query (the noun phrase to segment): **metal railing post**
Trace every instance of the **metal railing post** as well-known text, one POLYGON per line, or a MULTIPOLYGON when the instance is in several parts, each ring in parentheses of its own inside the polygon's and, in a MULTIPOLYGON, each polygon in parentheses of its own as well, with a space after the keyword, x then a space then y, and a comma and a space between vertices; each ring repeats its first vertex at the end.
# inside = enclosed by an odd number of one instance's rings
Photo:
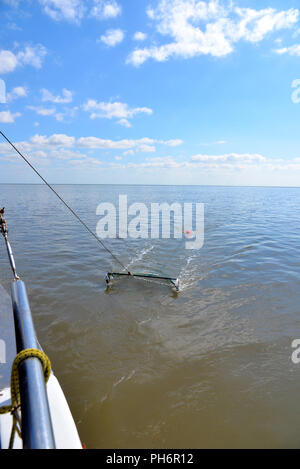
MULTIPOLYGON (((41 361, 35 357, 27 359, 20 363, 19 368, 19 377, 21 401, 22 426, 23 446, 28 449, 55 449, 55 443, 48 400, 44 376, 41 361)), ((17 352, 29 348, 40 348, 36 336, 32 318, 25 285, 23 281, 19 280, 12 281, 12 301, 16 336, 17 352)))

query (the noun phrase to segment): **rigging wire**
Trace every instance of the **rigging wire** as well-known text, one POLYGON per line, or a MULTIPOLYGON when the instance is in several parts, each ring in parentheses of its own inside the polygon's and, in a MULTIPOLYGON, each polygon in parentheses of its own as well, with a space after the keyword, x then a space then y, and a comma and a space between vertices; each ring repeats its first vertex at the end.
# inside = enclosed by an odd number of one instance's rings
POLYGON ((130 275, 132 275, 128 269, 117 257, 103 242, 88 226, 81 218, 64 200, 56 191, 46 180, 28 160, 18 149, 0 129, 0 133, 3 137, 19 155, 31 168, 40 178, 65 206, 73 215, 84 227, 97 241, 125 271, 130 275))

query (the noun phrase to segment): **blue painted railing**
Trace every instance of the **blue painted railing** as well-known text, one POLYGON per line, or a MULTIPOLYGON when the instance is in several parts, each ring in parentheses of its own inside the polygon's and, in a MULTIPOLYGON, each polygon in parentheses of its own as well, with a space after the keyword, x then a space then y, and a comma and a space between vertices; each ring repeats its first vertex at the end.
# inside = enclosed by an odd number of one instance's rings
MULTIPOLYGON (((45 381, 41 362, 37 357, 31 357, 21 362, 19 366, 19 377, 21 401, 21 419, 23 443, 24 448, 31 449, 55 449, 55 443, 48 400, 45 381)), ((30 308, 25 285, 23 281, 17 279, 12 282, 12 301, 15 327, 17 352, 30 348, 40 348, 36 336, 30 308)))

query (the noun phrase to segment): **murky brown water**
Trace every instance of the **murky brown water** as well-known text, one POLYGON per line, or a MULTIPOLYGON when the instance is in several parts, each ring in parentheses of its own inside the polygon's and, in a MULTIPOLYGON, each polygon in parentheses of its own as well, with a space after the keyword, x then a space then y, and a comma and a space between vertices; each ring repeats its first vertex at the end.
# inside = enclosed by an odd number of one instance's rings
MULTIPOLYGON (((165 285, 130 279, 118 280, 108 294, 105 290, 104 274, 114 266, 108 256, 44 186, 0 185, 0 205, 5 205, 11 240, 18 268, 27 285, 39 340, 49 356, 66 395, 83 441, 91 448, 182 448, 299 447, 300 415, 298 402, 300 390, 300 366, 291 362, 291 340, 300 337, 299 292, 300 275, 299 234, 300 222, 299 211, 300 189, 255 188, 120 186, 59 186, 55 187, 94 230, 97 222, 96 207, 102 201, 115 202, 119 194, 128 194, 129 202, 205 202, 205 245, 198 251, 187 251, 182 240, 137 240, 129 242, 130 253, 120 240, 109 240, 108 244, 133 271, 151 270, 180 277, 182 290, 177 296, 165 285)), ((0 261, 0 283, 9 289, 10 273, 2 242, 0 261)))

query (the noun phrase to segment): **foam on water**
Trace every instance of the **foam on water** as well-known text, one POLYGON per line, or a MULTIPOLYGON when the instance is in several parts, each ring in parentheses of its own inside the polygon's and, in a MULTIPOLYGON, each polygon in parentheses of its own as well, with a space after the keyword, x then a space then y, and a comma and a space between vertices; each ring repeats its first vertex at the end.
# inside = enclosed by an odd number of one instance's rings
POLYGON ((142 260, 147 254, 153 250, 154 246, 155 245, 151 245, 150 247, 142 249, 142 251, 137 255, 127 264, 126 269, 127 269, 131 266, 136 264, 142 260))

